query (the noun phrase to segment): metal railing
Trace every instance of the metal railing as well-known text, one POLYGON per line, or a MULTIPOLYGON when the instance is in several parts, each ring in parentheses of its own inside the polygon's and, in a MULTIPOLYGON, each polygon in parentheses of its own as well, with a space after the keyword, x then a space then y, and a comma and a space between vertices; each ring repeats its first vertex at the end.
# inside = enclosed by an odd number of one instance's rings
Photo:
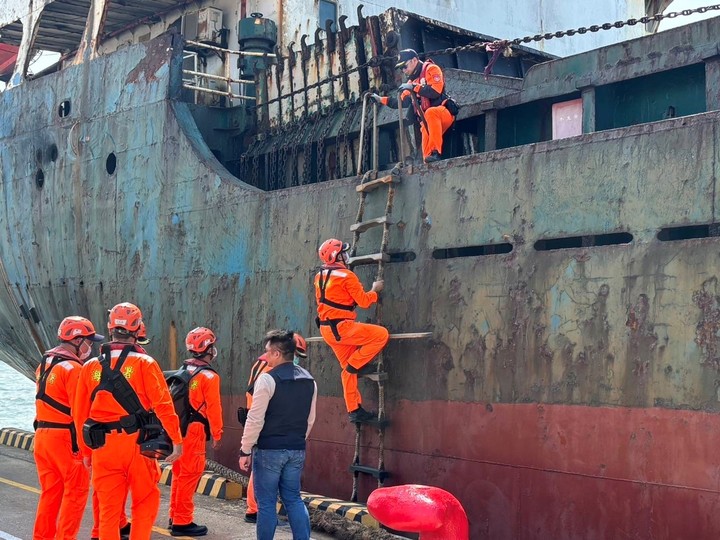
POLYGON ((231 55, 257 57, 275 58, 275 54, 246 51, 236 51, 189 40, 185 43, 195 49, 205 49, 222 54, 223 65, 224 69, 224 75, 215 75, 193 70, 183 69, 183 88, 197 92, 226 97, 230 106, 233 104, 233 99, 248 100, 256 101, 257 97, 238 93, 234 93, 232 85, 236 83, 239 87, 238 92, 242 92, 242 85, 254 85, 256 81, 249 79, 243 79, 233 78, 231 74, 231 55), (211 80, 223 81, 227 87, 226 91, 209 88, 203 85, 203 81, 209 81, 211 80), (188 75, 192 77, 192 83, 184 78, 188 75))

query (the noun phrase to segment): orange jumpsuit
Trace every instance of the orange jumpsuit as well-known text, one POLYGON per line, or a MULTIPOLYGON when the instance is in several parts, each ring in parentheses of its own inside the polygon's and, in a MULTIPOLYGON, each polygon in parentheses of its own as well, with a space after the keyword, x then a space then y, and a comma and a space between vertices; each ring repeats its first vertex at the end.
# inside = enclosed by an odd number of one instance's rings
POLYGON ((362 403, 362 398, 358 389, 358 374, 347 373, 348 364, 357 370, 369 363, 385 346, 389 338, 388 330, 381 326, 354 322, 357 316, 354 310, 355 305, 365 309, 378 300, 377 292, 365 292, 361 283, 354 272, 339 264, 323 266, 315 278, 316 299, 318 303, 318 315, 321 322, 320 331, 324 340, 333 350, 342 368, 341 376, 344 396, 348 412, 355 411, 362 403), (322 290, 324 286, 324 301, 322 290))
MULTIPOLYGON (((190 422, 184 440, 182 456, 172 464, 171 496, 169 510, 169 516, 174 525, 186 525, 193 522, 194 506, 194 495, 199 481, 205 469, 207 435, 204 424, 200 422, 190 422)), ((191 378, 189 386, 189 397, 190 405, 209 422, 210 437, 215 441, 220 441, 223 431, 223 423, 220 390, 220 375, 209 369, 205 369, 191 378)), ((187 360, 186 365, 191 372, 208 364, 187 360)))
MULTIPOLYGON (((112 432, 106 435, 105 445, 92 451, 79 436, 79 444, 84 457, 92 457, 92 483, 99 499, 99 537, 103 540, 118 540, 125 493, 129 490, 132 496, 132 517, 131 540, 149 540, 154 522, 159 509, 160 493, 157 483, 160 477, 159 466, 155 460, 142 456, 137 442, 138 433, 112 432)), ((179 445, 182 441, 178 419, 161 369, 154 359, 148 355, 135 351, 129 353, 121 371, 135 391, 143 407, 147 410, 153 410, 173 443, 179 445)), ((82 426, 88 418, 102 423, 116 422, 127 413, 108 391, 101 391, 91 400, 93 390, 99 385, 102 369, 98 358, 93 358, 84 364, 80 376, 74 402, 73 417, 78 433, 82 433, 82 426)), ((125 344, 111 343, 111 367, 115 366, 125 344)))
MULTIPOLYGON (((41 490, 32 540, 75 540, 79 531, 88 495, 90 479, 77 446, 73 449, 73 435, 68 427, 72 424, 71 411, 82 363, 78 357, 60 346, 47 352, 44 362, 47 370, 55 359, 55 364, 44 376, 45 396, 59 404, 59 409, 40 399, 36 399, 36 418, 38 425, 34 441, 34 454, 41 490), (47 424, 59 424, 53 428, 47 424)), ((37 367, 38 391, 41 385, 40 376, 41 368, 37 367)))
MULTIPOLYGON (((419 117, 422 139, 423 158, 427 158, 434 150, 442 155, 443 138, 444 134, 454 122, 454 117, 444 105, 446 97, 444 93, 444 78, 441 68, 430 60, 423 63, 420 75, 416 78, 408 81, 414 85, 413 92, 416 96, 412 96, 409 90, 402 91, 401 97, 404 107, 413 107, 411 97, 415 99, 419 98, 420 102, 419 106, 424 116, 424 121, 419 117)), ((397 100, 389 97, 382 97, 382 104, 397 108, 397 100)))
MULTIPOLYGON (((270 371, 270 367, 265 359, 265 353, 258 358, 252 368, 250 377, 248 381, 248 388, 246 392, 246 406, 247 410, 251 409, 254 384, 258 377, 263 373, 270 371)), ((247 490, 247 514, 257 514, 258 508, 254 492, 254 485, 252 472, 251 470, 247 490)))

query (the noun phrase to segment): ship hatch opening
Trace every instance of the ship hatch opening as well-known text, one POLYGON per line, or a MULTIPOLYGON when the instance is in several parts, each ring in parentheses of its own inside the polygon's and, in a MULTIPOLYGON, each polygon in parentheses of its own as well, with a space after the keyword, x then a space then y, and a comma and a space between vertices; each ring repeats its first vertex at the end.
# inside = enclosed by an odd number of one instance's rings
POLYGON ((106 170, 108 174, 109 175, 113 175, 116 169, 117 162, 115 154, 111 152, 108 156, 106 160, 106 170))
POLYGON ((714 237, 720 236, 720 223, 711 223, 709 224, 662 228, 657 235, 658 240, 665 242, 714 237))
POLYGON ((42 169, 38 169, 36 173, 35 179, 37 188, 42 189, 44 185, 45 178, 44 177, 44 173, 42 169))
POLYGON ((456 258, 497 255, 510 253, 514 249, 511 243, 501 243, 497 244, 489 244, 474 246, 468 246, 433 249, 432 258, 438 260, 456 258))
POLYGON ((629 233, 624 232, 620 233, 616 233, 592 235, 588 235, 538 240, 534 245, 535 250, 540 251, 552 251, 557 250, 605 246, 614 245, 625 245, 633 242, 633 235, 629 233))
POLYGON ((407 251, 403 252, 388 253, 389 257, 388 263, 393 263, 410 262, 415 260, 416 256, 415 252, 411 251, 407 251))

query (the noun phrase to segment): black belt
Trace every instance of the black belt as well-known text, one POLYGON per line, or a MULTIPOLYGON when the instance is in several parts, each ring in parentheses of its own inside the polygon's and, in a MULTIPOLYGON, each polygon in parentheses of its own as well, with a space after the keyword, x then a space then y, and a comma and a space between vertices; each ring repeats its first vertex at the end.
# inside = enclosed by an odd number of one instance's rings
POLYGON ((64 423, 41 421, 36 421, 36 428, 65 429, 70 431, 71 437, 72 449, 73 453, 77 453, 79 449, 77 442, 76 431, 75 426, 73 422, 68 423, 64 423))
POLYGON ((346 319, 330 319, 324 320, 319 322, 319 326, 330 326, 333 334, 336 340, 337 341, 341 341, 341 337, 338 331, 337 327, 339 323, 348 320, 353 320, 345 318, 346 319))

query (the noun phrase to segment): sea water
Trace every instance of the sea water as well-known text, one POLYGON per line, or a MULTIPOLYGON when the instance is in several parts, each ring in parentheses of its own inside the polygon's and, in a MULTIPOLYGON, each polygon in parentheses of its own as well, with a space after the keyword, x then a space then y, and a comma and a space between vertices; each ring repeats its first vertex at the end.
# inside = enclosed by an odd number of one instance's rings
POLYGON ((33 431, 32 425, 35 413, 35 386, 34 382, 4 363, 0 361, 0 428, 13 427, 28 431, 33 431))

